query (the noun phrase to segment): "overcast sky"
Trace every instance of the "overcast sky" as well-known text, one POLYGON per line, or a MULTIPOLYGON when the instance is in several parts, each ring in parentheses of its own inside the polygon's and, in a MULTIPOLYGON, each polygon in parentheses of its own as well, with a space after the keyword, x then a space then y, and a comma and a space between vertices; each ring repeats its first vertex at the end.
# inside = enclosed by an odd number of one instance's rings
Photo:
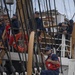
MULTIPOLYGON (((15 14, 16 8, 16 0, 14 0, 14 4, 12 6, 11 4, 11 16, 12 18, 13 14, 15 14)), ((8 11, 9 9, 9 15, 10 13, 10 6, 8 5, 7 4, 8 11)))
MULTIPOLYGON (((56 2, 56 8, 61 14, 65 14, 68 19, 71 19, 73 15, 75 12, 75 8, 73 0, 55 0, 56 2)), ((37 1, 39 0, 33 0, 34 9, 35 11, 35 7, 37 11, 39 11, 38 2, 37 1)), ((44 4, 46 0, 40 0, 41 4, 41 8, 42 6, 41 10, 45 10, 45 4, 44 4)), ((14 2, 14 5, 12 5, 12 14, 14 14, 15 13, 16 3, 15 1, 17 0, 14 0, 15 4, 14 2)), ((50 0, 51 2, 51 8, 54 9, 54 0, 50 0)), ((73 19, 75 22, 75 17, 73 19)), ((9 6, 8 5, 8 7, 9 7, 9 6)))
MULTIPOLYGON (((67 18, 71 19, 74 13, 75 13, 75 9, 73 0, 55 0, 56 2, 56 8, 61 14, 65 14, 67 18)), ((36 6, 36 10, 39 11, 37 0, 33 0, 34 4, 34 10, 35 8, 36 6)), ((45 5, 43 2, 47 0, 40 0, 41 2, 42 11, 43 10, 46 8, 44 7, 45 5)), ((51 2, 51 8, 54 9, 54 0, 50 0, 51 2)), ((74 16, 74 20, 75 22, 75 18, 74 16)))

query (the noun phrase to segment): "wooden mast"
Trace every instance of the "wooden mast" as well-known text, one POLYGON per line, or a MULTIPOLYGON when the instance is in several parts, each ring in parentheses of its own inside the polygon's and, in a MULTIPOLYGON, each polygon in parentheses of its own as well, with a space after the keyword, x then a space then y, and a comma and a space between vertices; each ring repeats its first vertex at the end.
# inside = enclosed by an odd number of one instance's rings
POLYGON ((34 40, 34 36, 35 32, 33 30, 30 35, 29 41, 28 52, 28 58, 27 71, 27 75, 32 75, 32 62, 33 52, 34 40))
POLYGON ((75 22, 74 24, 72 34, 72 58, 74 58, 75 60, 75 50, 74 52, 75 46, 75 22))
MULTIPOLYGON (((16 9, 18 16, 19 21, 20 20, 20 16, 21 14, 22 22, 23 23, 24 23, 24 19, 23 15, 24 17, 22 9, 21 0, 17 0, 17 5, 16 3, 17 7, 16 6, 17 9, 16 9), (20 14, 19 15, 19 11, 20 9, 20 14), (18 8, 19 8, 19 9, 18 9, 18 8)), ((22 1, 24 5, 24 0, 22 0, 22 1)), ((25 11, 25 13, 26 13, 26 12, 25 11)))
MULTIPOLYGON (((26 8, 29 9, 28 12, 30 18, 32 18, 32 15, 31 14, 33 13, 30 11, 31 8, 30 8, 30 3, 29 3, 30 0, 23 0, 21 1, 21 0, 17 0, 17 5, 18 7, 17 8, 19 8, 19 9, 17 9, 17 14, 18 14, 18 17, 20 21, 20 16, 22 18, 22 23, 23 23, 23 25, 25 25, 25 22, 24 21, 26 21, 27 22, 28 21, 28 15, 27 15, 27 11, 26 8), (22 9, 22 4, 23 4, 24 7, 24 14, 22 9), (27 2, 27 7, 26 7, 25 1, 27 2), (25 15, 25 18, 24 18, 24 15, 25 15), (23 3, 21 4, 21 2, 23 3), (20 13, 19 13, 20 10, 20 13), (25 19, 26 18, 26 19, 25 19)), ((28 45, 28 63, 27 63, 27 75, 32 75, 32 58, 33 58, 34 34, 36 33, 34 31, 32 31, 29 38, 29 45, 28 45)))

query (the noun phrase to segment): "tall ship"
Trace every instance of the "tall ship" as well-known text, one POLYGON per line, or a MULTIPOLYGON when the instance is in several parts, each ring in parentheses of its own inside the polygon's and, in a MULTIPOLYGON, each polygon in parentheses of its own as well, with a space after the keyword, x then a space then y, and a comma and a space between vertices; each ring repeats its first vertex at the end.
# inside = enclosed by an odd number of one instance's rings
POLYGON ((47 69, 47 67, 45 63, 44 64, 43 55, 45 60, 47 59, 47 55, 45 55, 46 51, 45 52, 46 47, 49 47, 51 50, 53 54, 57 55, 60 63, 59 74, 43 74, 46 75, 75 75, 75 34, 75 24, 74 19, 75 13, 72 14, 72 13, 71 12, 72 7, 69 6, 72 4, 73 3, 75 9, 75 2, 74 0, 67 0, 68 3, 66 4, 65 0, 58 1, 56 0, 0 0, 0 75, 43 75, 40 73, 44 70, 45 72, 47 69), (59 6, 62 11, 64 7, 65 14, 60 13, 58 9, 57 8, 58 4, 59 6), (67 8, 68 9, 71 10, 68 12, 67 12, 67 8), (69 20, 69 17, 71 14, 72 16, 69 20), (68 15, 69 12, 70 14, 71 13, 69 16, 68 15), (67 4, 68 6, 68 8, 66 6, 67 4), (59 5, 60 2, 61 5, 59 5), (70 2, 72 1, 72 3, 70 2))

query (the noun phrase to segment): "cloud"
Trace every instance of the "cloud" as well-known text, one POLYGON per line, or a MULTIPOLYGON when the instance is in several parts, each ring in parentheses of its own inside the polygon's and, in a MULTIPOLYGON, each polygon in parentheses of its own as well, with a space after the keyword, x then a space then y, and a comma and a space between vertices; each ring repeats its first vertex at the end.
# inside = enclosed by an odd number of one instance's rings
MULTIPOLYGON (((72 18, 72 17, 75 12, 74 10, 75 10, 74 4, 73 0, 55 0, 56 4, 56 8, 61 14, 65 14, 69 20, 70 19, 72 18), (64 5, 65 3, 65 7, 64 5), (64 2, 63 3, 63 1, 64 1, 64 2)), ((44 0, 40 0, 41 7, 44 7, 40 10, 44 11, 42 10, 47 10, 46 7, 47 9, 46 4, 46 0, 44 0), (45 1, 45 5, 44 2, 44 1, 45 1)), ((33 0, 33 4, 34 8, 35 11, 35 7, 38 12, 39 10, 38 2, 37 1, 39 0, 33 0), (35 5, 35 3, 36 3, 36 4, 35 5)), ((51 8, 54 9, 54 0, 50 0, 51 1, 51 8)), ((74 16, 74 20, 75 22, 75 18, 74 16)), ((47 0, 48 2, 49 0, 47 0)))

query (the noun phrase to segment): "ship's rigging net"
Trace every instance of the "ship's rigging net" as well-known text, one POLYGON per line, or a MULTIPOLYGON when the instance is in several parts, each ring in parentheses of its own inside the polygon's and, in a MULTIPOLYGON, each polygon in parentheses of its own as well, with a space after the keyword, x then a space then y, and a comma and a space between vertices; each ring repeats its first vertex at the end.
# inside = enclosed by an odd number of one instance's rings
MULTIPOLYGON (((5 41, 2 37, 2 43, 3 41, 4 48, 3 48, 7 55, 10 62, 11 70, 12 70, 11 72, 15 75, 16 69, 14 69, 10 55, 8 54, 8 50, 10 54, 10 48, 8 48, 12 46, 15 50, 14 52, 16 51, 18 53, 21 65, 22 72, 21 70, 22 73, 23 71, 23 75, 25 75, 25 72, 28 72, 29 75, 32 73, 38 75, 38 72, 40 75, 41 69, 46 69, 44 64, 43 59, 41 55, 41 51, 43 51, 47 45, 50 45, 53 49, 58 47, 56 43, 54 42, 56 41, 55 34, 56 34, 55 31, 55 26, 57 30, 57 34, 58 32, 58 30, 59 28, 57 24, 58 22, 57 23, 57 18, 58 12, 56 8, 56 2, 57 1, 53 0, 54 10, 52 10, 51 5, 51 1, 49 0, 16 0, 16 15, 19 22, 20 27, 19 29, 19 33, 15 34, 14 29, 17 30, 17 28, 15 28, 11 25, 14 25, 12 24, 8 9, 6 3, 6 2, 7 1, 3 0, 4 4, 4 7, 7 13, 8 18, 7 18, 10 24, 10 26, 9 30, 11 30, 12 34, 9 39, 7 44, 8 44, 9 47, 6 47, 5 45, 5 41), (41 20, 43 23, 42 22, 43 26, 43 29, 41 30, 41 34, 38 38, 38 31, 36 25, 37 27, 37 24, 35 20, 34 13, 35 13, 34 11, 36 11, 36 3, 39 10, 41 20), (29 59, 32 60, 29 57, 27 61, 27 53, 28 55, 31 52, 31 54, 32 52, 31 57, 33 61, 29 61, 31 62, 28 61, 29 59), (29 37, 32 38, 33 41, 32 42, 30 38, 29 40, 29 37), (20 54, 20 52, 22 54, 22 58, 20 54), (35 5, 34 7, 34 3, 35 1, 35 5), (30 64, 30 68, 28 67, 30 64), (49 38, 48 39, 48 40, 45 39, 49 38), (31 42, 32 45, 30 45, 31 42), (30 52, 30 47, 31 49, 31 50, 30 52), (31 36, 29 35, 32 34, 31 36), (54 20, 55 18, 55 22, 54 20), (34 46, 32 47, 30 46, 34 46), (25 59, 25 63, 24 61, 25 59), (35 7, 35 10, 34 9, 35 7), (28 66, 27 64, 28 63, 28 66), (31 70, 28 70, 29 69, 31 70)), ((65 12, 66 10, 64 0, 63 0, 64 6, 65 12)), ((61 51, 59 51, 60 54, 59 55, 61 60, 61 51)), ((61 67, 61 73, 62 71, 62 65, 61 67)), ((57 38, 59 42, 59 40, 61 39, 57 38)), ((67 15, 67 12, 66 13, 67 15)))

